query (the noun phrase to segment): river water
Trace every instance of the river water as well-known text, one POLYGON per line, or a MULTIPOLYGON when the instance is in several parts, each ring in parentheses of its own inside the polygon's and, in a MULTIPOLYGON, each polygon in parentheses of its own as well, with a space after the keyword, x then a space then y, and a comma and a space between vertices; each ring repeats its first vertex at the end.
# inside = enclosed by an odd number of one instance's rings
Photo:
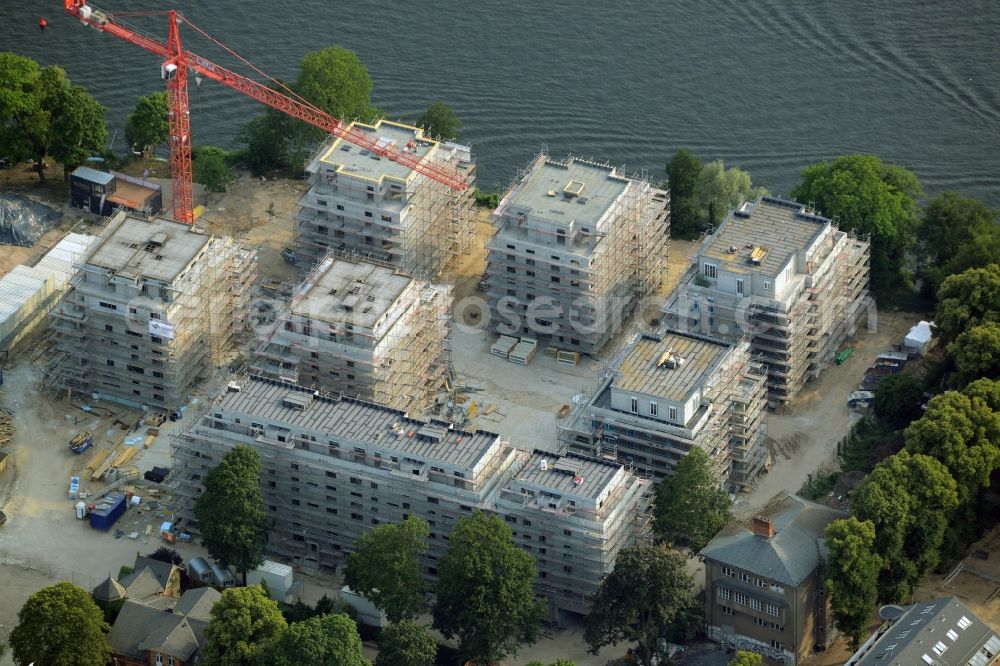
MULTIPOLYGON (((454 108, 464 123, 462 139, 474 145, 482 188, 504 187, 537 150, 595 157, 661 178, 664 163, 677 148, 687 147, 705 160, 719 158, 748 170, 757 184, 787 194, 806 164, 852 151, 870 152, 916 171, 930 194, 955 188, 1000 208, 1000 7, 995 0, 909 0, 900 3, 863 0, 509 0, 502 2, 443 0, 284 0, 109 0, 108 10, 127 11, 174 8, 273 76, 292 79, 303 53, 336 43, 357 51, 374 81, 373 101, 392 117, 412 118, 431 101, 442 100, 454 108)), ((137 96, 162 89, 156 58, 134 47, 80 26, 62 12, 59 0, 0 0, 0 48, 59 65, 107 107, 110 130, 120 129, 137 96), (40 14, 49 20, 44 34, 35 26, 40 14)), ((209 81, 191 92, 194 141, 232 147, 237 130, 258 111, 256 103, 209 81)), ((188 47, 229 67, 230 60, 188 27, 181 30, 188 47)), ((165 38, 165 23, 154 17, 128 19, 165 38)), ((125 149, 119 132, 116 149, 125 149)))

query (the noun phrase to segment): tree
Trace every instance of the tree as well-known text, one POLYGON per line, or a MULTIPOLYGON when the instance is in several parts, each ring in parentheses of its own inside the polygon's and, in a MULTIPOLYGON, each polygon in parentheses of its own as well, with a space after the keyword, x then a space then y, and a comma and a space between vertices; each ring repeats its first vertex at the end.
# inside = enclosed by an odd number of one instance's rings
POLYGON ((871 284, 876 294, 883 297, 909 284, 910 279, 905 268, 906 250, 910 246, 917 221, 917 201, 922 195, 922 187, 914 174, 898 166, 885 164, 876 156, 854 154, 808 166, 802 173, 802 181, 792 192, 792 197, 801 202, 812 202, 825 216, 838 218, 841 229, 871 235, 871 284))
POLYGON ((834 521, 827 526, 825 533, 828 553, 825 584, 830 597, 831 608, 836 627, 847 636, 852 650, 857 650, 863 641, 869 622, 874 614, 877 595, 877 581, 882 562, 873 549, 876 528, 872 523, 852 517, 847 519, 834 521))
POLYGON ((721 222, 730 209, 734 209, 745 201, 755 199, 767 192, 761 188, 754 188, 748 173, 736 167, 726 169, 722 160, 716 160, 704 165, 699 173, 695 190, 695 199, 699 208, 701 219, 713 228, 721 222))
POLYGON ((348 556, 344 574, 344 582, 354 591, 364 595, 385 613, 390 622, 395 623, 405 619, 412 619, 424 612, 427 606, 426 596, 427 587, 422 574, 420 559, 427 547, 427 538, 430 532, 427 522, 421 518, 410 516, 401 525, 385 524, 379 525, 364 533, 356 542, 356 551, 348 556))
POLYGON ((763 663, 763 657, 761 654, 754 652, 741 650, 736 653, 734 658, 729 662, 728 666, 761 666, 763 663))
POLYGON ((952 391, 936 396, 929 401, 924 416, 911 424, 904 432, 906 450, 931 456, 944 464, 956 481, 960 501, 968 502, 978 490, 989 486, 992 473, 1000 467, 1000 398, 997 382, 987 379, 979 379, 961 391, 952 391))
POLYGON ((246 587, 230 588, 223 591, 221 597, 211 609, 209 623, 205 630, 206 641, 202 653, 203 662, 219 666, 251 666, 256 663, 270 643, 288 627, 275 600, 269 599, 259 585, 246 587))
POLYGON ((134 149, 138 149, 147 157, 151 154, 156 145, 167 142, 169 135, 168 111, 166 94, 162 92, 155 92, 149 95, 140 97, 133 112, 128 116, 125 126, 125 135, 127 143, 134 149))
POLYGON ((100 609, 84 589, 65 581, 44 588, 31 595, 18 612, 18 623, 10 633, 8 640, 14 662, 19 666, 27 666, 32 663, 48 666, 103 666, 110 661, 111 653, 106 634, 110 630, 100 609))
POLYGON ((883 565, 878 584, 880 598, 892 604, 909 599, 914 588, 940 561, 940 552, 945 530, 958 504, 957 486, 947 468, 938 461, 928 456, 901 451, 878 464, 855 494, 853 513, 859 520, 871 522, 875 530, 874 548, 883 565))
POLYGON ((994 322, 988 322, 969 329, 959 335, 955 342, 949 346, 949 351, 954 358, 961 382, 966 382, 982 377, 993 379, 1000 379, 1000 323, 994 322))
POLYGON ((246 148, 241 152, 241 159, 254 175, 258 176, 274 169, 288 169, 292 163, 289 140, 290 126, 290 119, 280 112, 270 109, 267 112, 250 120, 237 136, 237 142, 246 144, 246 148))
POLYGON ((460 519, 455 525, 449 538, 447 553, 439 559, 433 626, 447 639, 457 636, 460 654, 478 666, 487 665, 513 654, 521 643, 533 643, 537 638, 539 623, 545 614, 545 606, 534 596, 533 585, 537 572, 532 556, 513 544, 509 527, 495 515, 477 511, 471 516, 460 519))
POLYGON ((238 444, 205 477, 203 494, 195 501, 194 513, 201 529, 203 542, 212 557, 235 566, 245 576, 247 571, 259 565, 263 560, 264 539, 266 532, 266 520, 260 488, 260 460, 255 450, 248 446, 238 444))
POLYGON ((342 614, 327 614, 291 624, 279 633, 276 639, 268 644, 257 663, 273 666, 313 666, 321 664, 335 664, 339 666, 370 666, 370 662, 362 655, 362 642, 355 623, 350 617, 342 614))
POLYGON ((462 125, 461 121, 451 108, 441 101, 437 101, 430 104, 427 108, 416 120, 416 125, 424 129, 427 135, 444 140, 452 140, 457 139, 462 125))
POLYGON ((107 136, 105 110, 82 87, 73 85, 61 68, 54 66, 41 68, 31 59, 7 52, 0 54, 0 151, 18 160, 33 157, 36 161, 36 169, 40 182, 45 182, 44 165, 46 156, 50 155, 63 163, 66 175, 88 157, 103 150, 107 136))
MULTIPOLYGON (((921 273, 927 280, 932 291, 936 290, 947 276, 975 266, 985 266, 989 261, 978 263, 968 251, 970 245, 989 243, 994 238, 1000 241, 1000 229, 995 222, 998 214, 977 200, 965 197, 956 191, 947 191, 928 201, 923 210, 919 225, 916 230, 918 243, 917 255, 922 265, 921 273)), ((1000 256, 1000 253, 993 253, 992 257, 1000 256)))
POLYGON ((399 622, 392 624, 383 631, 379 639, 379 653, 374 666, 434 666, 438 649, 436 641, 425 627, 408 620, 399 622))
POLYGON ((593 600, 590 613, 586 619, 584 637, 590 653, 597 655, 602 647, 624 641, 636 642, 640 664, 648 666, 656 653, 658 639, 669 630, 675 618, 694 603, 692 578, 686 571, 686 561, 684 557, 663 547, 646 543, 641 543, 619 551, 612 573, 605 577, 593 600))
POLYGON ((694 199, 696 186, 701 168, 701 162, 686 149, 679 149, 665 166, 671 198, 671 235, 680 238, 691 238, 696 237, 702 225, 694 199))
POLYGON ((718 487, 712 474, 708 456, 702 449, 692 448, 676 466, 674 475, 663 480, 656 486, 654 531, 659 539, 677 546, 688 547, 695 552, 699 551, 732 519, 729 496, 718 487))
MULTIPOLYGON (((348 122, 355 120, 370 121, 379 114, 378 110, 373 107, 370 100, 372 83, 367 69, 354 52, 338 46, 331 46, 320 50, 308 53, 299 62, 299 74, 293 86, 295 92, 310 103, 342 121, 348 122)), ((317 128, 294 119, 291 123, 291 152, 294 164, 303 161, 308 147, 326 138, 326 133, 317 128)))
POLYGON ((903 428, 911 422, 922 415, 921 405, 923 393, 923 384, 913 373, 905 372, 886 377, 880 381, 876 392, 873 406, 875 414, 879 419, 895 428, 903 428))
POLYGON ((227 154, 225 150, 212 146, 206 146, 196 149, 192 165, 194 181, 206 186, 212 192, 225 192, 228 184, 233 180, 232 171, 227 163, 227 154))
POLYGON ((934 324, 934 335, 946 344, 953 342, 959 335, 977 325, 992 322, 1000 322, 1000 263, 994 262, 982 268, 971 268, 959 274, 949 276, 943 281, 938 293, 938 304, 934 324))
MULTIPOLYGON (((568 659, 561 658, 553 662, 547 666, 576 666, 575 662, 568 659)), ((524 666, 546 666, 544 662, 538 660, 534 660, 528 663, 524 666)))
MULTIPOLYGON (((296 95, 333 116, 345 122, 356 120, 371 121, 381 113, 370 102, 372 83, 367 70, 354 52, 334 45, 321 50, 308 53, 300 60, 298 77, 290 87, 296 95)), ((250 121, 241 132, 237 140, 248 145, 243 154, 249 168, 258 175, 274 169, 299 169, 306 157, 309 147, 325 139, 326 135, 321 129, 269 109, 266 113, 250 121)), ((289 94, 285 87, 279 86, 275 90, 283 94, 289 94)))
POLYGON ((162 545, 153 552, 146 555, 147 558, 154 560, 172 564, 179 566, 183 564, 183 559, 177 551, 162 545))

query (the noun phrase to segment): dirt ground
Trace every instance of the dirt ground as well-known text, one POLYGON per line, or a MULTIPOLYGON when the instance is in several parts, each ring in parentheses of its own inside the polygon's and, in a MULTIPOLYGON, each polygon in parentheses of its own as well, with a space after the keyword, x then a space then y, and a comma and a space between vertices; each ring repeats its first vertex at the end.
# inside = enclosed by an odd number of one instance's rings
POLYGON ((833 471, 837 443, 848 434, 850 426, 862 416, 846 405, 849 392, 856 390, 866 371, 881 352, 890 350, 920 318, 913 313, 879 312, 876 331, 861 330, 854 345, 854 354, 842 365, 832 364, 822 375, 819 381, 808 384, 791 408, 769 414, 767 424, 772 465, 769 472, 759 478, 750 491, 737 498, 735 511, 741 518, 748 518, 778 492, 785 490, 796 493, 807 480, 810 473, 833 471))
POLYGON ((922 601, 955 595, 964 603, 984 622, 993 627, 1000 627, 1000 526, 996 526, 981 539, 972 545, 969 551, 969 555, 947 574, 933 574, 914 593, 915 600, 922 601))

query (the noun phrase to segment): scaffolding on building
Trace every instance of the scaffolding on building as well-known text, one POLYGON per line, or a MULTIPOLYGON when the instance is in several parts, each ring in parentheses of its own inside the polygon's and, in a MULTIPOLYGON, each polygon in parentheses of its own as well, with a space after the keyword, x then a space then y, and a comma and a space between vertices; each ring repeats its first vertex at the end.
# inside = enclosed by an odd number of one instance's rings
MULTIPOLYGON (((46 363, 43 384, 54 391, 76 391, 132 405, 175 410, 188 401, 190 388, 213 367, 223 365, 236 345, 235 336, 245 327, 256 274, 255 251, 244 249, 234 238, 206 236, 201 264, 195 261, 169 283, 140 274, 120 276, 132 262, 113 269, 88 263, 96 248, 111 239, 133 216, 122 213, 111 219, 70 283, 63 299, 50 313, 51 354, 46 363)), ((137 253, 151 248, 133 247, 137 253)), ((155 219, 142 224, 159 224, 155 219)), ((200 233, 185 229, 183 233, 200 233)))
POLYGON ((294 241, 297 250, 308 263, 317 262, 330 253, 338 257, 358 256, 366 260, 386 262, 412 275, 439 276, 455 258, 471 253, 475 232, 474 190, 475 166, 468 146, 426 139, 420 129, 382 120, 376 126, 411 131, 414 143, 432 147, 423 158, 456 174, 467 187, 459 190, 412 171, 404 179, 393 177, 373 179, 354 173, 351 168, 331 171, 323 160, 338 140, 334 139, 322 146, 306 165, 312 174, 309 191, 300 198, 294 225, 294 241))
POLYGON ((405 274, 398 267, 382 262, 349 262, 330 254, 316 265, 296 291, 291 301, 279 314, 271 329, 260 340, 251 363, 252 370, 265 376, 375 402, 399 410, 418 413, 428 409, 445 383, 450 361, 450 328, 451 286, 433 285, 405 274), (319 283, 325 273, 334 268, 335 262, 348 266, 356 266, 359 274, 370 275, 373 264, 385 270, 380 275, 405 277, 410 283, 391 305, 391 319, 378 329, 352 323, 352 313, 340 309, 324 312, 297 313, 296 308, 319 283))

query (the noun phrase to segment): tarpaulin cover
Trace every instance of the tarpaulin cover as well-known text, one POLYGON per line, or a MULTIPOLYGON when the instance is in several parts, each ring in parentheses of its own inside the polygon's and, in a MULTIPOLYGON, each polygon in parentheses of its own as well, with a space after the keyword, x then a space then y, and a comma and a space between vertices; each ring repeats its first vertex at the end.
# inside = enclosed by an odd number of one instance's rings
POLYGON ((15 245, 29 247, 33 246, 53 225, 63 215, 59 211, 20 195, 8 193, 0 194, 0 244, 15 245))

